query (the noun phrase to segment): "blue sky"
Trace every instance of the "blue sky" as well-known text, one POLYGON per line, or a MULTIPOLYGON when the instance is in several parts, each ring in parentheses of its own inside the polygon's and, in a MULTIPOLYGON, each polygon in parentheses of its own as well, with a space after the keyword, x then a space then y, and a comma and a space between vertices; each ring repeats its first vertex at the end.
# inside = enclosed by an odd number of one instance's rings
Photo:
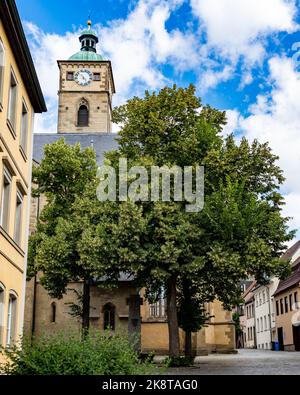
POLYGON ((268 141, 276 154, 280 155, 280 165, 284 169, 287 180, 283 188, 287 203, 285 214, 294 217, 291 226, 300 230, 300 185, 298 176, 300 167, 300 67, 292 57, 296 55, 295 43, 300 42, 300 27, 299 0, 131 0, 76 0, 16 0, 48 104, 49 113, 37 119, 36 131, 56 132, 58 73, 56 60, 67 58, 79 50, 78 35, 90 14, 100 38, 99 52, 112 61, 117 91, 114 104, 121 104, 134 95, 142 95, 145 89, 156 90, 166 85, 176 83, 182 87, 194 82, 203 102, 227 111, 228 124, 223 133, 235 132, 244 135, 251 140, 258 138, 261 142, 268 141))

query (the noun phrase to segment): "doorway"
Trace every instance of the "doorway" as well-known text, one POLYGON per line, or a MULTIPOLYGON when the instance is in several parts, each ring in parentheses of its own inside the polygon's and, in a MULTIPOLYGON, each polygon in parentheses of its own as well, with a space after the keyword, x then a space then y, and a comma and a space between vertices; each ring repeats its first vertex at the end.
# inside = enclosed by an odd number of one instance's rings
POLYGON ((283 332, 283 328, 281 327, 282 328, 278 328, 278 339, 279 347, 279 351, 284 351, 284 345, 283 332))
POLYGON ((293 326, 293 339, 295 347, 295 351, 300 351, 300 325, 298 326, 293 326))

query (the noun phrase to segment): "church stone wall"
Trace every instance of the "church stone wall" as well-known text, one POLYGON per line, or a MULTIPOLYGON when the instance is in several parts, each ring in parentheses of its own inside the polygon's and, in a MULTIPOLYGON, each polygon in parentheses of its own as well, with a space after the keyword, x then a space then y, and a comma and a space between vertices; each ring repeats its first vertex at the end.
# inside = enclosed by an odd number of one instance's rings
POLYGON ((59 116, 58 129, 59 133, 72 133, 76 132, 81 133, 96 133, 98 132, 107 133, 111 132, 110 127, 111 119, 111 115, 108 97, 108 94, 104 92, 100 93, 94 93, 86 92, 76 95, 70 92, 64 92, 60 94, 59 109, 59 116), (77 121, 79 104, 82 99, 88 102, 89 112, 89 127, 77 127, 77 121))
MULTIPOLYGON (((78 304, 77 296, 75 291, 82 293, 83 286, 82 283, 69 283, 66 295, 60 300, 51 298, 48 293, 43 287, 37 279, 36 288, 34 292, 34 278, 27 283, 26 300, 25 321, 24 334, 31 335, 33 327, 33 320, 34 298, 35 298, 35 326, 34 335, 38 338, 45 334, 49 334, 57 332, 74 331, 80 334, 81 328, 81 318, 71 316, 71 307, 69 303, 78 304), (52 323, 52 305, 54 302, 56 306, 56 320, 52 323)), ((135 294, 136 290, 129 284, 124 283, 115 289, 111 290, 94 286, 91 287, 91 292, 90 327, 100 331, 104 329, 103 314, 103 308, 105 304, 110 303, 114 305, 116 310, 116 331, 127 333, 128 327, 129 306, 127 304, 127 300, 130 296, 135 294)))
POLYGON ((60 81, 59 100, 58 123, 58 133, 93 133, 97 132, 102 133, 111 133, 111 128, 112 116, 111 112, 113 88, 112 74, 110 68, 110 63, 106 62, 90 62, 86 63, 82 62, 59 62, 60 68, 60 81), (79 85, 74 81, 67 81, 67 72, 75 72, 83 69, 87 69, 94 73, 100 73, 100 81, 93 81, 88 85, 83 87, 79 85), (78 117, 78 110, 82 99, 88 103, 89 113, 89 125, 86 127, 78 127, 77 123, 78 117))

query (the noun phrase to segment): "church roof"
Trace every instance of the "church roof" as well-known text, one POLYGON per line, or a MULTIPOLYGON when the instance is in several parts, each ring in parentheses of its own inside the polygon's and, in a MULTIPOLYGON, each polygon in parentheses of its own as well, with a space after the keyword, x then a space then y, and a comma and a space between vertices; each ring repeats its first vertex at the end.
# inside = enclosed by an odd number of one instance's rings
POLYGON ((94 52, 88 51, 80 51, 70 57, 69 60, 76 61, 103 61, 104 59, 101 55, 94 52))
POLYGON ((91 35, 97 37, 98 37, 96 32, 94 30, 90 29, 86 29, 81 32, 81 36, 84 35, 91 35))
POLYGON ((82 148, 93 147, 96 152, 96 156, 97 164, 99 165, 103 164, 104 156, 105 153, 114 150, 118 149, 118 144, 116 139, 119 135, 112 133, 61 133, 59 134, 41 133, 34 134, 33 153, 33 157, 34 161, 40 163, 44 156, 44 146, 47 144, 51 144, 63 138, 67 144, 74 145, 79 142, 82 148))

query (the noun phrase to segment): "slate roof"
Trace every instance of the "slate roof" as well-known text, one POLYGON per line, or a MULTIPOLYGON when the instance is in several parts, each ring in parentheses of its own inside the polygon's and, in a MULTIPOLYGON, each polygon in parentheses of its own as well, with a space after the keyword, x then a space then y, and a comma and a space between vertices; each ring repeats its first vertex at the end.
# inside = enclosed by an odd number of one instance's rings
MULTIPOLYGON (((124 283, 130 283, 134 281, 135 277, 132 275, 127 274, 129 273, 121 272, 119 276, 118 281, 124 283)), ((101 283, 106 281, 107 279, 107 277, 102 277, 100 278, 94 278, 95 283, 101 283)))
POLYGON ((117 134, 109 133, 67 133, 54 134, 46 133, 34 133, 33 153, 33 157, 34 161, 40 163, 44 156, 44 145, 53 143, 63 138, 64 138, 67 144, 73 145, 79 142, 82 148, 93 147, 96 152, 97 162, 100 166, 103 162, 105 153, 118 148, 118 144, 116 140, 118 136, 117 134))

